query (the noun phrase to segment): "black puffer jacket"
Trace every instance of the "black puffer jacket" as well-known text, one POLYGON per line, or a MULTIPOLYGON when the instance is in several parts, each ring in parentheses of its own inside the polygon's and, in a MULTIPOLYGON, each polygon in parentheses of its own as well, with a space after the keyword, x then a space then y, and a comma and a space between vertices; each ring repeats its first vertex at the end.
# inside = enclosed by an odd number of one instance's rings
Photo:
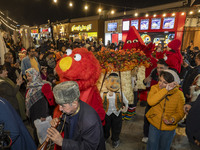
POLYGON ((189 141, 190 142, 194 144, 195 144, 194 141, 197 140, 200 142, 200 95, 199 95, 196 101, 191 104, 192 107, 191 108, 187 116, 186 121, 186 133, 188 137, 189 141))

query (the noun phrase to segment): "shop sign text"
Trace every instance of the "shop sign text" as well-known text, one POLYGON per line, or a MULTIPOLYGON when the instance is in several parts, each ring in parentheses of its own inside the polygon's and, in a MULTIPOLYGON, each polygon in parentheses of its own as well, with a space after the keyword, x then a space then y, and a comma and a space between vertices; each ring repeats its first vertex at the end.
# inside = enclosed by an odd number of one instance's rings
POLYGON ((92 24, 87 24, 89 25, 76 25, 78 26, 74 25, 72 26, 71 31, 90 31, 92 28, 92 24))

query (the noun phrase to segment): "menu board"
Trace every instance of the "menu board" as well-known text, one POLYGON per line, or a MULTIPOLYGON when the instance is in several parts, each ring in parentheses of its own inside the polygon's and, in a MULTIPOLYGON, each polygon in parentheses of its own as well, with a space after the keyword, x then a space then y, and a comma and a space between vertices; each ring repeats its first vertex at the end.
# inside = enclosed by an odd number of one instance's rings
POLYGON ((139 20, 131 20, 131 26, 135 26, 135 27, 138 31, 139 21, 139 20))
POLYGON ((116 31, 117 29, 117 22, 112 22, 114 23, 108 23, 108 26, 107 31, 116 31))
POLYGON ((123 21, 123 31, 125 31, 129 30, 130 25, 130 21, 123 21))
POLYGON ((161 18, 152 18, 151 25, 151 29, 160 29, 161 23, 161 18))
POLYGON ((175 21, 175 17, 166 17, 165 19, 164 17, 163 25, 163 29, 173 29, 174 27, 175 21))
POLYGON ((140 30, 148 30, 149 26, 149 19, 141 19, 140 26, 140 30))

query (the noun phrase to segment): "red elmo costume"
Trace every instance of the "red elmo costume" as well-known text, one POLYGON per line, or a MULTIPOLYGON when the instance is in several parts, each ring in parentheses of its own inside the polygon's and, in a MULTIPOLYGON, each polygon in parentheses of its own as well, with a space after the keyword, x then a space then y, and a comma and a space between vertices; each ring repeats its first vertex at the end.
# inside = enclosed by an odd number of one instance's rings
MULTIPOLYGON (((71 50, 67 50, 67 54, 61 59, 58 62, 56 66, 56 71, 59 77, 61 82, 68 81, 75 81, 78 83, 80 91, 80 99, 88 104, 95 109, 98 114, 99 115, 103 125, 105 124, 105 112, 103 108, 102 98, 101 97, 96 85, 96 83, 99 78, 101 71, 100 65, 98 61, 93 54, 93 53, 84 48, 77 48, 72 51, 71 50)), ((57 106, 54 112, 54 118, 60 116, 61 112, 59 111, 59 107, 57 106)), ((53 148, 57 150, 61 148, 56 145, 56 146, 53 148)))
MULTIPOLYGON (((72 51, 71 50, 67 50, 67 55, 64 57, 57 63, 56 70, 61 82, 68 81, 75 81, 78 83, 80 91, 80 99, 85 102, 87 103, 94 108, 99 115, 101 120, 104 126, 105 112, 103 106, 101 97, 96 85, 96 83, 100 75, 101 71, 100 65, 98 61, 93 54, 93 53, 84 48, 77 48, 72 51)), ((54 117, 58 117, 61 113, 58 108, 57 108, 54 114, 54 117)))

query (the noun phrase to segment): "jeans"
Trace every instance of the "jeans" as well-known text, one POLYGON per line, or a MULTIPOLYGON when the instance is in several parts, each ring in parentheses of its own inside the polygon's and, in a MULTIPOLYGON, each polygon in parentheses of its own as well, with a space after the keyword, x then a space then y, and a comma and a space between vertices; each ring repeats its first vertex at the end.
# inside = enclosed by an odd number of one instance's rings
POLYGON ((170 150, 170 147, 173 139, 175 135, 175 130, 169 131, 165 131, 159 130, 152 125, 150 123, 148 141, 147 146, 147 150, 170 150))

